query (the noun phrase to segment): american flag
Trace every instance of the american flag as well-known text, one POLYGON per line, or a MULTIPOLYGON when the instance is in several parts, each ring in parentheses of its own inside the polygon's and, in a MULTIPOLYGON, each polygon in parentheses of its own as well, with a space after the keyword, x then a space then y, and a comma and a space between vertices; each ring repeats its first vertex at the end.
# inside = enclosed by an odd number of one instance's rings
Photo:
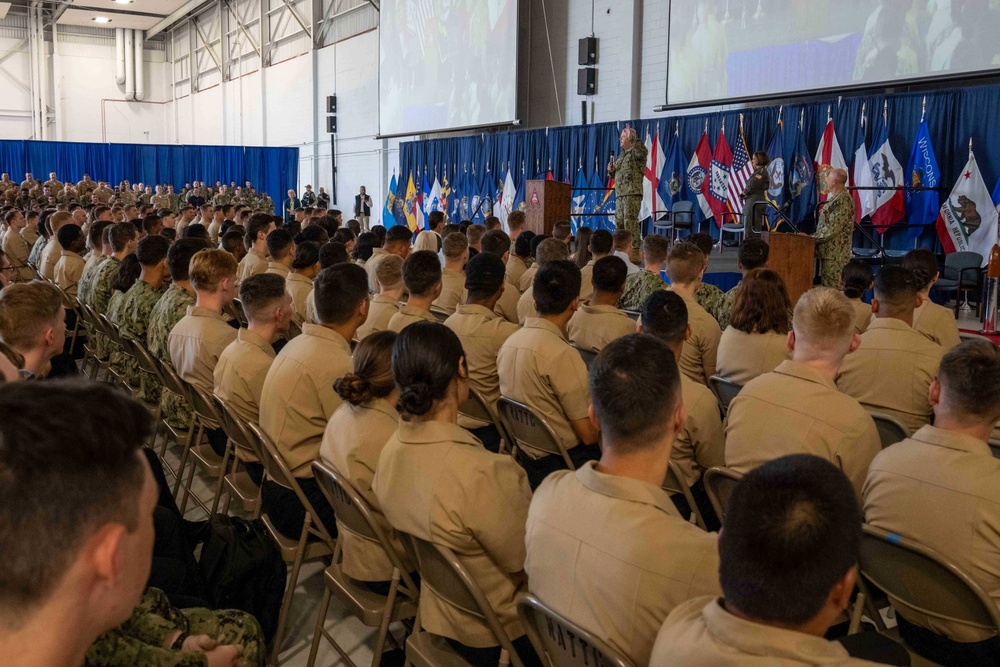
POLYGON ((742 215, 743 203, 740 196, 743 192, 748 181, 753 172, 753 167, 746 146, 741 123, 739 140, 735 142, 734 159, 728 186, 728 203, 732 211, 738 215, 742 215))

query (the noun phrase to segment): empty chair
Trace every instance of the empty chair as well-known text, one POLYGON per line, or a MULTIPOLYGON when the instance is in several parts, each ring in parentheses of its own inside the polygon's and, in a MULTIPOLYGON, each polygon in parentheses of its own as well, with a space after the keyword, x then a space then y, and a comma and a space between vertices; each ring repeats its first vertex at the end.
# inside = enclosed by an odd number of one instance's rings
POLYGON ((726 233, 735 235, 736 245, 737 247, 741 242, 746 232, 742 219, 737 222, 723 222, 720 231, 719 245, 720 253, 721 255, 725 247, 724 238, 726 233))
POLYGON ((726 507, 733 488, 741 478, 741 474, 724 467, 713 467, 706 471, 703 477, 705 489, 714 510, 720 522, 724 524, 726 507))
POLYGON ((546 664, 556 667, 633 667, 634 663, 628 658, 586 630, 556 612, 531 594, 522 594, 518 599, 518 614, 524 625, 528 636, 536 651, 546 664))
POLYGON ((673 203, 669 212, 658 220, 653 221, 651 229, 652 233, 659 233, 670 232, 671 241, 675 240, 679 230, 685 229, 690 232, 693 228, 693 202, 685 200, 673 203))
POLYGON ((967 251, 949 253, 945 257, 944 269, 941 276, 933 286, 939 294, 955 293, 955 307, 956 317, 960 305, 962 292, 976 288, 979 283, 979 276, 983 262, 983 257, 978 253, 967 251))
POLYGON ((906 439, 911 435, 908 429, 896 419, 890 416, 879 413, 871 413, 871 416, 877 427, 883 450, 891 445, 906 439))
POLYGON ((416 617, 419 588, 411 577, 407 566, 399 557, 369 506, 344 476, 330 466, 317 460, 311 466, 321 490, 334 509, 339 532, 348 531, 378 545, 393 564, 391 583, 387 595, 380 595, 367 586, 348 577, 341 569, 341 550, 339 540, 331 564, 324 572, 325 590, 318 609, 316 626, 308 661, 308 667, 314 666, 320 638, 326 637, 345 661, 354 666, 347 653, 324 628, 331 594, 336 596, 358 620, 368 627, 378 628, 375 642, 373 667, 380 664, 390 622, 416 617))
POLYGON ((511 449, 525 445, 549 454, 560 455, 570 471, 576 469, 565 448, 556 438, 551 428, 544 419, 535 414, 528 406, 502 396, 498 403, 498 409, 505 431, 512 437, 511 449))

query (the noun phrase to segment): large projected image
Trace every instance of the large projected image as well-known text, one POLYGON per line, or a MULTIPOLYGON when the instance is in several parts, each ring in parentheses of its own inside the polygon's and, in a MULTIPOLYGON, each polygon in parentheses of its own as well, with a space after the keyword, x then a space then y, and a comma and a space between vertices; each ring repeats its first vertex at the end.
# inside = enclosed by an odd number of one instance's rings
POLYGON ((679 105, 938 76, 970 73, 1000 68, 1000 0, 672 0, 670 10, 669 59, 667 105, 679 105))
POLYGON ((384 135, 414 134, 438 130, 509 123, 516 119, 517 61, 517 0, 384 0, 381 4, 380 32, 379 107, 380 133, 384 135))

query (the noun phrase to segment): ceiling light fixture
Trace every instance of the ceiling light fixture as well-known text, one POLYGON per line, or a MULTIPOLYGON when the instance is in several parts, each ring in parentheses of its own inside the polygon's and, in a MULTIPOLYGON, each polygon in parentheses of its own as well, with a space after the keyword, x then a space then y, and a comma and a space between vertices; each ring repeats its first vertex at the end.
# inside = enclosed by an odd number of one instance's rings
POLYGON ((114 3, 119 4, 128 5, 126 4, 131 4, 135 1, 133 0, 112 0, 114 3))
POLYGON ((113 20, 111 19, 106 17, 99 16, 97 17, 93 17, 92 20, 93 22, 105 24, 109 23, 113 20))

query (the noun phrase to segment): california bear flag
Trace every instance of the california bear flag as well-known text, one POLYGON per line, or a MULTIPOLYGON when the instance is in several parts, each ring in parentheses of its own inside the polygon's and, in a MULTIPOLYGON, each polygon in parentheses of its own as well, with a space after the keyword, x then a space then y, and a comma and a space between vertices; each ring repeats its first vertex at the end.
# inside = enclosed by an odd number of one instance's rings
POLYGON ((969 159, 947 201, 942 205, 937 222, 937 229, 946 253, 961 251, 973 251, 983 256, 983 266, 988 259, 991 248, 997 243, 998 233, 998 213, 992 202, 991 195, 984 182, 973 153, 970 148, 969 159))

